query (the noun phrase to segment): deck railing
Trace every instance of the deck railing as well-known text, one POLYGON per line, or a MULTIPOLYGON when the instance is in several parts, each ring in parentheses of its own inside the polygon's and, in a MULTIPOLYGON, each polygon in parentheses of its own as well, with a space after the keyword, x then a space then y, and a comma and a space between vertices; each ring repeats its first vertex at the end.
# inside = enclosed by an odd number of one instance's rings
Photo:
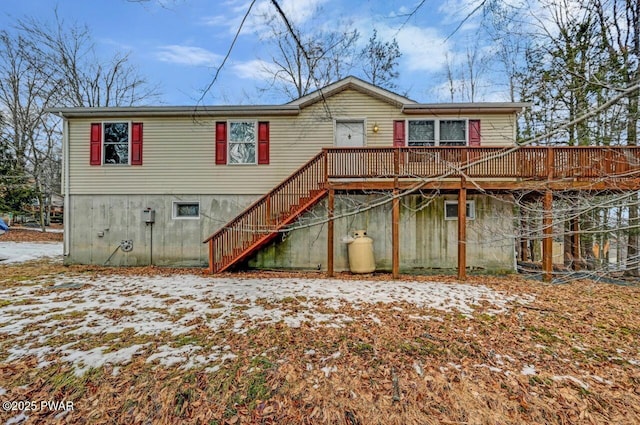
POLYGON ((252 204, 240 214, 204 241, 209 244, 209 270, 213 273, 222 271, 243 258, 253 250, 265 243, 294 218, 302 212, 311 204, 321 197, 325 190, 326 174, 326 154, 321 152, 305 164, 280 184, 252 204))
POLYGON ((553 180, 570 178, 580 180, 639 178, 640 174, 640 147, 451 147, 326 148, 272 190, 252 204, 240 214, 205 240, 209 245, 209 270, 213 273, 223 271, 245 258, 274 237, 278 232, 324 196, 331 180, 344 179, 435 178, 503 178, 523 180, 553 180))
POLYGON ((483 178, 557 179, 564 178, 590 179, 605 178, 622 178, 631 177, 640 170, 640 147, 493 147, 450 147, 359 148, 327 148, 328 178, 384 178, 388 177, 409 178, 458 177, 483 178))

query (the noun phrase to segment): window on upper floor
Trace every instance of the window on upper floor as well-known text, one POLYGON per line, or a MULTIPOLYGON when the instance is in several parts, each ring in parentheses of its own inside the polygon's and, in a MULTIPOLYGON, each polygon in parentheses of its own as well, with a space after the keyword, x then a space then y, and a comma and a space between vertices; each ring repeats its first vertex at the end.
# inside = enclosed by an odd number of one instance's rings
POLYGON ((269 122, 243 121, 217 121, 215 127, 215 162, 217 165, 234 164, 269 164, 270 158, 269 151, 270 139, 269 122))
POLYGON ((467 145, 467 120, 408 120, 408 131, 407 146, 463 146, 467 145))
POLYGON ((442 146, 465 146, 467 143, 467 120, 439 120, 439 144, 442 146))
POLYGON ((229 155, 229 164, 256 164, 256 153, 257 139, 256 122, 233 122, 229 122, 229 139, 228 143, 229 155))
POLYGON ((103 153, 103 164, 129 164, 129 122, 110 122, 103 124, 104 139, 103 146, 104 146, 103 153))
POLYGON ((435 120, 413 120, 409 122, 409 129, 407 142, 408 146, 434 146, 436 142, 435 127, 435 120))
POLYGON ((114 122, 92 123, 90 135, 90 165, 142 165, 142 123, 132 123, 131 122, 114 122))

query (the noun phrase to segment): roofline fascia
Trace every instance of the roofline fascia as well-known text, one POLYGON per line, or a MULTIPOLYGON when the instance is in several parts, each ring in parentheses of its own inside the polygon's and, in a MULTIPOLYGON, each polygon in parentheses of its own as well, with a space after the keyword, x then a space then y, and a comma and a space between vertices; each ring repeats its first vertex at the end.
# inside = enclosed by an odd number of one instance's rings
POLYGON ((192 106, 170 107, 159 106, 153 107, 98 107, 94 108, 86 107, 58 108, 49 108, 45 111, 66 118, 89 118, 132 117, 147 117, 164 116, 195 117, 202 118, 220 116, 227 116, 231 117, 242 116, 291 116, 300 114, 300 107, 291 105, 279 105, 275 106, 267 105, 249 106, 236 105, 232 106, 204 106, 196 107, 192 106))
POLYGON ((421 104, 406 104, 402 106, 402 113, 407 114, 451 114, 474 113, 501 113, 510 112, 521 113, 525 108, 530 108, 533 104, 526 102, 498 102, 494 103, 459 103, 421 104))

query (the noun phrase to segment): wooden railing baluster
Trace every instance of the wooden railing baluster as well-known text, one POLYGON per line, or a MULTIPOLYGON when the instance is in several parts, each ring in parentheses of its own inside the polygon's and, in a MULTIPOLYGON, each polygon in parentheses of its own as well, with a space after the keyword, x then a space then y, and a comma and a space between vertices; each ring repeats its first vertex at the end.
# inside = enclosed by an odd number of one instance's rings
POLYGON ((467 178, 509 178, 532 180, 543 180, 599 178, 622 179, 632 177, 637 178, 640 171, 640 147, 631 146, 599 147, 466 147, 420 147, 326 148, 268 193, 256 201, 235 218, 204 241, 209 244, 209 270, 214 273, 223 271, 246 256, 327 193, 329 181, 333 179, 370 178, 398 179, 403 178, 432 178, 443 177, 460 178, 463 172, 467 178))

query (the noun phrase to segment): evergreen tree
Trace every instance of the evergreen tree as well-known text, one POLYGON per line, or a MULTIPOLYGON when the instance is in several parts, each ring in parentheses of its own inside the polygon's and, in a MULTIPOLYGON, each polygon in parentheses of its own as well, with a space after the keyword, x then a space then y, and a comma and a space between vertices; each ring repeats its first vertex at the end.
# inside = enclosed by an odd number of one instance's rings
MULTIPOLYGON (((28 181, 28 178, 20 167, 16 158, 7 141, 4 137, 0 136, 0 213, 21 213, 24 209, 34 198, 34 192, 28 181)), ((2 118, 0 115, 0 130, 3 126, 2 118)))

